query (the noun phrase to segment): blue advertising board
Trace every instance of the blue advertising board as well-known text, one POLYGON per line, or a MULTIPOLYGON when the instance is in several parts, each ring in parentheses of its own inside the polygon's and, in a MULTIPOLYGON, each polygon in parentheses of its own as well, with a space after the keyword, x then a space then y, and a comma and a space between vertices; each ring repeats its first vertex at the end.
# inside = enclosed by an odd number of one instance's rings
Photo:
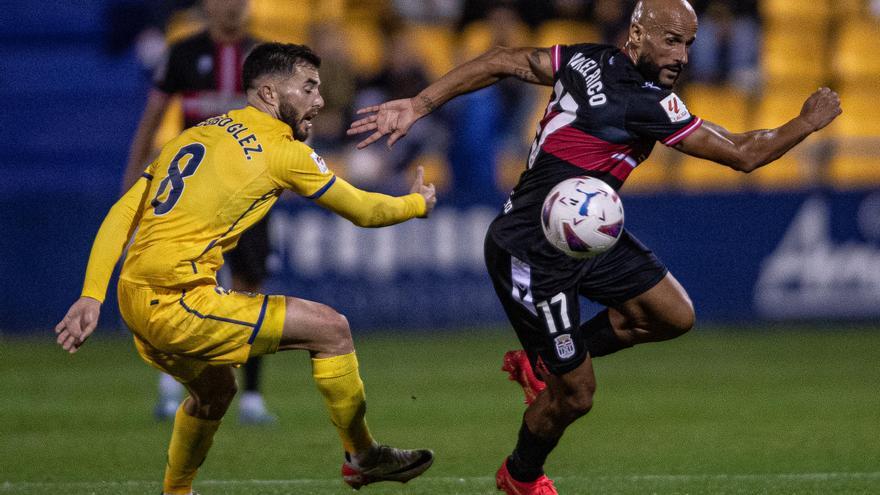
MULTIPOLYGON (((795 193, 628 196, 624 193, 627 228, 656 252, 691 295, 700 321, 740 321, 806 319, 875 319, 880 317, 880 191, 838 193, 821 190, 795 193)), ((345 314, 357 328, 422 329, 503 324, 505 320, 482 263, 483 234, 497 211, 493 207, 439 208, 430 218, 381 229, 361 229, 318 208, 299 201, 282 201, 273 211, 270 224, 271 252, 266 290, 325 302, 345 314)), ((0 303, 0 330, 6 332, 48 331, 78 294, 91 240, 110 201, 96 201, 76 192, 34 198, 27 191, 2 198, 5 214, 0 221, 3 294, 0 303)), ((102 320, 105 327, 119 327, 112 285, 102 320)))

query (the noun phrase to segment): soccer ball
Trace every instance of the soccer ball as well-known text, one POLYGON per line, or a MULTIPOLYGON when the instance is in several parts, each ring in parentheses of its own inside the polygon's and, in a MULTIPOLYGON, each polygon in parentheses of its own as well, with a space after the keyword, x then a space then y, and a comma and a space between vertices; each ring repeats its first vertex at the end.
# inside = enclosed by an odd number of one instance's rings
POLYGON ((622 203, 616 192, 607 183, 595 178, 582 176, 564 180, 556 185, 547 196, 543 204, 541 222, 545 236, 552 245, 574 258, 590 258, 608 250, 617 242, 623 230, 624 212, 622 203))

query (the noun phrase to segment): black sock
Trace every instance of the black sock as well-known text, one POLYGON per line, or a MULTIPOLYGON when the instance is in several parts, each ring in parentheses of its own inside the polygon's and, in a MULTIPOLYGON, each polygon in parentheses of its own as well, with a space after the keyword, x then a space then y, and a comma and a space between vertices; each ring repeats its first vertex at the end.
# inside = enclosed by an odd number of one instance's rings
POLYGON ((586 339, 586 345, 591 357, 598 357, 607 355, 632 346, 621 341, 614 332, 610 321, 607 308, 581 326, 581 329, 586 339))
POLYGON ((537 436, 529 430, 523 419, 516 447, 512 454, 507 460, 507 468, 513 478, 521 482, 530 482, 535 480, 543 474, 543 466, 549 453, 554 449, 558 442, 559 438, 548 439, 537 436))
POLYGON ((244 390, 246 391, 259 392, 260 374, 262 361, 262 357, 253 357, 255 358, 248 359, 244 366, 244 390))

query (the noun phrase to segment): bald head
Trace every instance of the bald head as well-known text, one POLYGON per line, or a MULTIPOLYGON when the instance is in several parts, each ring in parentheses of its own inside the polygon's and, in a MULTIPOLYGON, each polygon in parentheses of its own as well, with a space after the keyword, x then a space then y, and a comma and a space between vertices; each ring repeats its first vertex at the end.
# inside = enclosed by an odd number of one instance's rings
POLYGON ((672 87, 688 59, 688 48, 695 38, 697 30, 697 17, 691 5, 686 0, 640 0, 632 13, 627 44, 625 50, 645 78, 666 87, 672 87))
POLYGON ((663 25, 692 23, 696 26, 697 18, 695 12, 690 4, 685 0, 642 0, 637 3, 631 17, 631 23, 639 23, 643 25, 650 24, 663 25))

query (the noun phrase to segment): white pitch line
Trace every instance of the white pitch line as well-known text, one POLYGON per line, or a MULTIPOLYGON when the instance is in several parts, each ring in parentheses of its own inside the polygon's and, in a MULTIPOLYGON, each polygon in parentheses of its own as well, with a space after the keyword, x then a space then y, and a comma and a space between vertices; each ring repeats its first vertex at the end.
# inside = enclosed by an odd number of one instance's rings
MULTIPOLYGON (((554 480, 567 482, 610 481, 616 480, 633 481, 744 481, 777 480, 806 481, 855 480, 880 480, 880 472, 819 472, 815 473, 777 473, 755 474, 660 474, 605 476, 566 476, 554 477, 554 480)), ((160 481, 133 480, 129 481, 119 481, 35 482, 27 481, 17 482, 5 481, 0 484, 0 489, 39 487, 51 488, 56 487, 89 487, 97 485, 110 487, 117 486, 122 487, 126 486, 133 487, 156 485, 160 481)), ((333 484, 342 483, 340 478, 319 478, 315 479, 264 480, 197 480, 196 484, 217 486, 232 485, 275 485, 279 486, 292 485, 333 484)), ((434 477, 429 476, 418 479, 422 483, 487 483, 493 481, 494 477, 487 476, 469 477, 434 477)))

